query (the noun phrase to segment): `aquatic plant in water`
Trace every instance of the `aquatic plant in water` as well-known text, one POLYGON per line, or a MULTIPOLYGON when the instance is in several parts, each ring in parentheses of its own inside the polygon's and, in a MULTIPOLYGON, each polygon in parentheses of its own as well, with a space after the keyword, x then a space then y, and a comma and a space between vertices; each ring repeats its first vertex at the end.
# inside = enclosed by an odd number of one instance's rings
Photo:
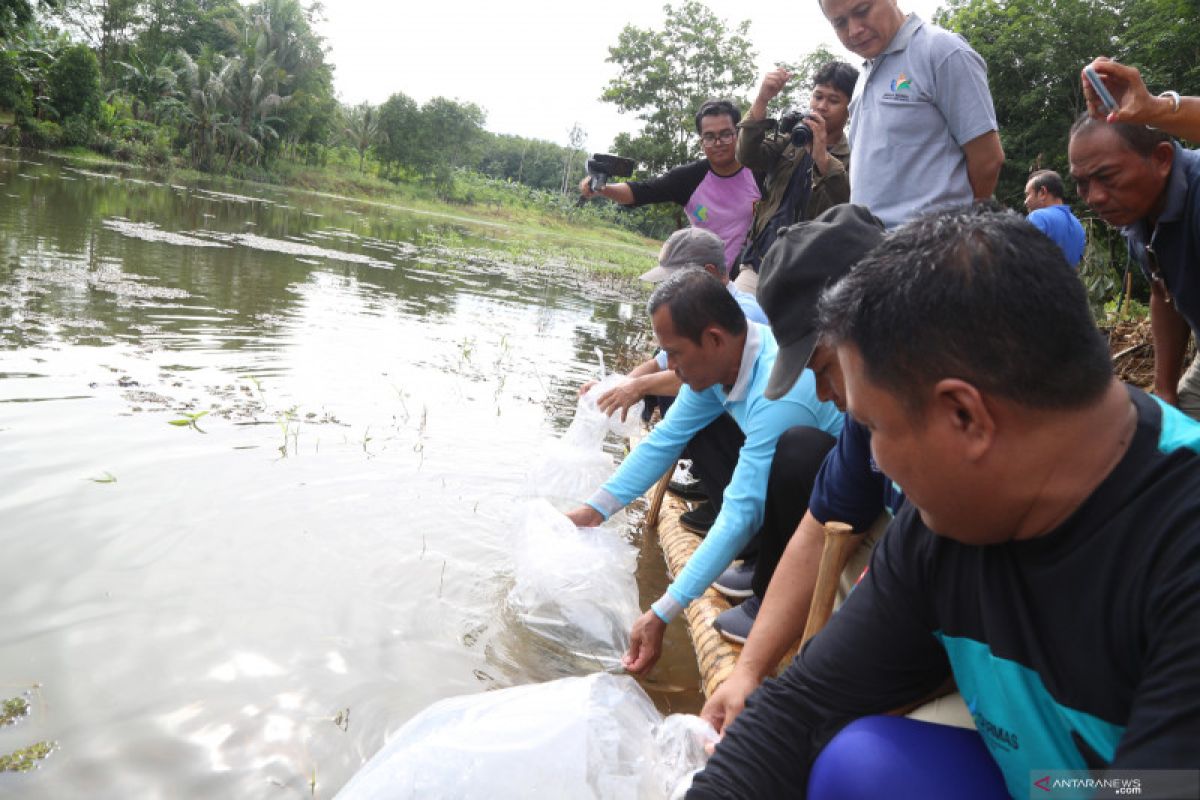
POLYGON ((168 421, 168 424, 179 427, 189 427, 201 433, 207 432, 197 426, 198 420, 210 412, 206 410, 197 413, 179 412, 181 416, 180 418, 168 421))
MULTIPOLYGON (((40 760, 48 756, 57 746, 55 742, 42 741, 25 747, 8 754, 0 755, 0 772, 27 772, 35 768, 40 760)), ((13 725, 28 716, 30 712, 30 703, 25 697, 16 697, 4 701, 0 706, 0 727, 13 725)))

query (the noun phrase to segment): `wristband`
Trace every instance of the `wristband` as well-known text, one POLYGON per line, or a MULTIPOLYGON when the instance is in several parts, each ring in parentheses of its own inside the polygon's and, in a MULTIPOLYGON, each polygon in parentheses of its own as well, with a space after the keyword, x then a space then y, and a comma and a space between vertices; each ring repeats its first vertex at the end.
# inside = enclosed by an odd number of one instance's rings
POLYGON ((1172 104, 1172 114, 1176 113, 1180 110, 1181 104, 1181 97, 1177 91, 1171 90, 1162 92, 1158 96, 1161 98, 1167 98, 1171 100, 1172 104))

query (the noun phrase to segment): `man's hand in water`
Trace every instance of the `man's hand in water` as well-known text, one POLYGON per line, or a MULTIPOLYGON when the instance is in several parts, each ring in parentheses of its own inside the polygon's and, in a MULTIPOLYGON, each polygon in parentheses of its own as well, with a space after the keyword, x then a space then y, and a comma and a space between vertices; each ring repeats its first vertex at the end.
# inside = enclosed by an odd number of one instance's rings
POLYGON ((622 664, 629 673, 640 676, 649 671, 661 656, 663 640, 667 624, 661 620, 653 610, 647 610, 632 626, 629 650, 622 660, 622 664))
POLYGON ((625 422, 629 409, 643 398, 643 394, 638 388, 638 381, 634 379, 628 379, 597 398, 597 406, 606 416, 610 416, 619 409, 621 413, 620 421, 625 422))
POLYGON ((587 505, 582 505, 565 514, 577 527, 599 527, 604 521, 604 517, 595 509, 587 505))

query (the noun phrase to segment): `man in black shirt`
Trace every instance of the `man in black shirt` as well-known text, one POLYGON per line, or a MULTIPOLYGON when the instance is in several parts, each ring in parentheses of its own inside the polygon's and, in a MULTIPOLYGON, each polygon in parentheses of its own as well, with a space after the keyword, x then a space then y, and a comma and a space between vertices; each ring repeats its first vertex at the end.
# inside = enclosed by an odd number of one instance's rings
POLYGON ((976 208, 929 215, 898 229, 821 299, 821 330, 841 365, 848 413, 870 429, 877 466, 903 489, 909 501, 874 551, 864 579, 822 632, 811 640, 783 675, 752 694, 688 797, 871 797, 892 795, 899 769, 908 769, 905 790, 941 797, 1029 796, 1038 780, 1055 770, 1137 770, 1146 796, 1197 797, 1200 783, 1200 427, 1174 408, 1114 379, 1107 347, 1090 317, 1083 288, 1055 245, 1013 213, 976 208), (997 769, 962 769, 956 751, 920 746, 945 732, 940 726, 879 715, 912 706, 953 677, 973 715, 978 733, 955 731, 966 751, 989 754, 997 769), (1178 782, 1154 795, 1156 780, 1178 782))

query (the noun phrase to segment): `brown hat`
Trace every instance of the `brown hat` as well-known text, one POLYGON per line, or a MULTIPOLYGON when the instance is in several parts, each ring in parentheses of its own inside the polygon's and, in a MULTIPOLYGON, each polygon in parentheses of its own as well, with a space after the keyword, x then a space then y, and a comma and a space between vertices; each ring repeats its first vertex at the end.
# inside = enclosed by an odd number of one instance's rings
POLYGON ((835 283, 884 238, 883 224, 862 205, 842 204, 833 207, 812 220, 799 223, 781 230, 761 264, 757 298, 770 323, 780 348, 764 394, 767 399, 779 399, 793 387, 811 358, 818 336, 815 311, 818 299, 825 288, 835 283))
POLYGON ((706 229, 693 227, 687 227, 675 232, 666 240, 659 254, 658 266, 640 276, 644 280, 654 282, 663 281, 675 271, 685 267, 697 267, 702 269, 709 264, 714 264, 721 272, 726 272, 724 243, 717 235, 706 229))

